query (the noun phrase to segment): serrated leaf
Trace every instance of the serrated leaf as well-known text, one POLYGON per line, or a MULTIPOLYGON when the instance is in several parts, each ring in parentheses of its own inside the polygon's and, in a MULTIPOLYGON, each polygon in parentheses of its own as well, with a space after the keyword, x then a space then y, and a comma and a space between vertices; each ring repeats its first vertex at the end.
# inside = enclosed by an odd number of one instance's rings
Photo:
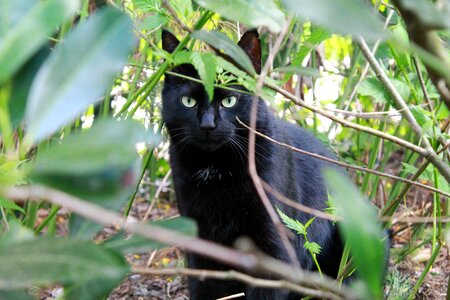
POLYGON ((216 49, 222 50, 224 54, 230 57, 240 66, 245 70, 251 74, 255 74, 255 70, 253 65, 250 59, 247 55, 242 48, 237 45, 225 34, 217 31, 206 31, 202 30, 200 31, 196 31, 191 34, 192 37, 203 41, 207 43, 216 49))
POLYGON ((183 50, 178 52, 173 56, 173 62, 175 66, 183 64, 187 64, 192 63, 191 56, 193 51, 183 50))
POLYGON ((385 90, 383 85, 382 84, 377 78, 373 77, 369 77, 364 80, 358 88, 358 93, 362 95, 369 96, 374 98, 375 102, 386 102, 386 90, 385 90))
POLYGON ((277 206, 276 209, 283 222, 286 226, 286 227, 295 231, 300 235, 307 235, 306 229, 304 225, 299 222, 299 221, 292 218, 283 213, 277 206))
MULTIPOLYGON (((148 251, 154 249, 159 249, 167 246, 167 245, 138 236, 133 236, 130 238, 126 238, 121 234, 119 234, 104 242, 103 245, 106 249, 110 249, 115 251, 124 253, 124 254, 148 251)), ((182 233, 186 235, 195 236, 197 235, 197 226, 196 222, 190 219, 183 217, 178 217, 172 219, 157 221, 150 223, 153 225, 176 231, 182 233)))
POLYGON ((315 219, 315 217, 314 217, 310 219, 309 219, 304 226, 306 231, 308 228, 312 223, 315 219))
POLYGON ((101 100, 105 91, 116 74, 121 71, 134 44, 132 21, 126 14, 111 8, 105 8, 82 23, 72 32, 67 37, 51 55, 37 74, 32 86, 26 109, 26 122, 28 126, 28 138, 34 142, 39 141, 47 137, 63 126, 74 120, 78 116, 90 105, 101 100))
POLYGON ((357 36, 361 36, 369 40, 374 41, 381 37, 385 37, 383 28, 383 24, 370 6, 365 1, 343 0, 336 1, 334 0, 317 0, 313 1, 303 0, 283 0, 282 2, 287 11, 299 18, 304 20, 308 19, 329 29, 334 32, 345 34, 351 34, 357 36))
POLYGON ((159 13, 156 13, 156 14, 146 17, 143 21, 138 24, 138 28, 141 30, 152 30, 156 28, 161 26, 161 27, 165 26, 168 22, 168 21, 167 17, 163 14, 159 13))
POLYGON ((376 210, 371 204, 356 188, 351 181, 340 172, 334 169, 325 169, 323 172, 326 183, 335 202, 335 206, 339 216, 343 219, 338 223, 350 248, 359 275, 364 281, 372 295, 373 299, 382 299, 383 293, 382 287, 386 247, 383 241, 385 236, 378 221, 376 210))
POLYGON ((210 100, 212 100, 214 95, 214 85, 216 70, 216 57, 211 53, 205 53, 193 52, 191 55, 191 61, 193 65, 197 71, 208 95, 210 100))
POLYGON ((0 84, 11 77, 40 47, 46 43, 48 38, 57 28, 62 23, 76 13, 79 5, 79 1, 65 0, 49 0, 44 2, 38 1, 29 2, 20 0, 18 4, 3 0, 0 3, 1 8, 0 41, 0 84), (31 4, 31 7, 25 6, 31 4))
POLYGON ((321 249, 322 249, 320 245, 314 242, 305 242, 303 246, 304 246, 304 248, 311 252, 313 254, 320 254, 321 249))
MULTIPOLYGON (((75 282, 80 285, 82 283, 87 283, 91 280, 106 279, 111 290, 111 284, 117 284, 125 275, 128 271, 129 267, 122 257, 114 252, 106 250, 92 242, 82 242, 78 240, 74 240, 51 238, 41 238, 39 239, 15 244, 0 248, 0 289, 4 289, 8 290, 22 288, 32 285, 47 285, 57 283, 67 284, 75 282)), ((109 290, 104 290, 103 297, 107 295, 109 290)))
POLYGON ((15 202, 12 201, 7 199, 0 196, 0 207, 2 207, 6 209, 10 209, 18 211, 25 213, 25 212, 22 207, 18 206, 15 202))
POLYGON ((272 0, 223 0, 219 1, 215 0, 195 0, 199 5, 218 13, 224 17, 229 19, 238 21, 246 25, 246 26, 255 28, 263 26, 267 27, 272 32, 277 33, 281 31, 281 29, 285 22, 285 17, 282 12, 272 0))

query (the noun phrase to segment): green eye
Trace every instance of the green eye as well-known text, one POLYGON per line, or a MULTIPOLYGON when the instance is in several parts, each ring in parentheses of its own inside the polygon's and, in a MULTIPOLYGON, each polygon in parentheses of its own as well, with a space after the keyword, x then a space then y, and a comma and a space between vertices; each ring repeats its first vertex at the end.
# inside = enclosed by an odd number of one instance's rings
POLYGON ((181 99, 182 104, 187 107, 190 108, 196 105, 197 101, 193 98, 188 96, 183 96, 181 99))
POLYGON ((229 108, 233 107, 237 102, 237 97, 235 96, 230 96, 225 98, 221 101, 221 102, 224 107, 229 108))

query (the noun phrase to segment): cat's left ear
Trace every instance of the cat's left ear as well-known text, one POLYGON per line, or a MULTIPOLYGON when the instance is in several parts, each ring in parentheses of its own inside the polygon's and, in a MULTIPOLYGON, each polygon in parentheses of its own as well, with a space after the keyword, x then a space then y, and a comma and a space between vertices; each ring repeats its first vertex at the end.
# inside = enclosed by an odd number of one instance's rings
POLYGON ((245 32, 238 43, 239 46, 244 50, 251 60, 256 71, 259 74, 261 70, 261 46, 258 33, 256 29, 255 29, 245 32))
POLYGON ((162 31, 162 48, 166 51, 170 53, 172 53, 180 43, 176 36, 174 35, 170 32, 164 29, 162 31))

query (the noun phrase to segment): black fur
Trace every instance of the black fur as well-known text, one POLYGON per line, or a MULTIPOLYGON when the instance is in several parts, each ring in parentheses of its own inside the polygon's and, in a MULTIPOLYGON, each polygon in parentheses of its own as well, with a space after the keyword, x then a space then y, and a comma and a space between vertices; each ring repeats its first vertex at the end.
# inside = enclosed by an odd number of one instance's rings
MULTIPOLYGON (((198 221, 199 237, 229 246, 240 236, 249 236, 261 250, 278 259, 288 262, 288 257, 276 230, 255 190, 247 170, 247 149, 248 131, 238 124, 236 117, 249 125, 252 96, 215 88, 214 98, 210 104, 203 85, 166 74, 163 91, 163 118, 170 136, 170 155, 177 198, 180 214, 198 221), (229 96, 238 97, 237 103, 232 109, 221 106, 221 100, 229 96), (183 95, 197 99, 197 104, 191 108, 186 107, 180 102, 183 95)), ((323 161, 293 152, 257 137, 256 146, 257 170, 262 179, 288 197, 310 207, 322 210, 326 207, 327 194, 320 170, 326 165, 323 161)), ((277 118, 261 99, 258 105, 257 130, 289 145, 326 156, 332 157, 326 147, 311 134, 303 129, 277 118)), ((246 299, 288 299, 294 296, 285 291, 248 287, 238 282, 190 279, 189 287, 192 300, 209 300, 245 291, 246 299)), ((333 223, 316 217, 308 231, 308 238, 323 247, 318 258, 322 270, 330 276, 336 276, 343 248, 333 223)), ((260 47, 256 30, 246 34, 239 44, 249 55, 255 66, 260 66, 260 47)), ((311 256, 303 246, 304 238, 296 234, 292 242, 297 252, 302 268, 310 270, 316 269, 311 256)), ((229 267, 200 256, 188 254, 188 265, 192 268, 225 270, 229 267)), ((270 200, 287 214, 303 223, 307 222, 312 216, 295 210, 277 202, 275 198, 270 200)), ((163 47, 168 51, 175 49, 177 42, 171 33, 163 32, 163 47)), ((173 71, 198 78, 197 73, 191 64, 175 67, 173 71)))

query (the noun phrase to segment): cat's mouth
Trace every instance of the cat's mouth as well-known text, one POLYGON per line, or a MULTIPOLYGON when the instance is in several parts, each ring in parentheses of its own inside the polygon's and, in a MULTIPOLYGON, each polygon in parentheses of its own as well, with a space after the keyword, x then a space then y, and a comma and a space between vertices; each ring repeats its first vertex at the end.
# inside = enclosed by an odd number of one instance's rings
POLYGON ((225 144, 225 140, 221 139, 217 139, 209 137, 207 137, 203 139, 195 139, 195 141, 194 142, 197 147, 204 151, 212 152, 217 150, 220 148, 225 144))

